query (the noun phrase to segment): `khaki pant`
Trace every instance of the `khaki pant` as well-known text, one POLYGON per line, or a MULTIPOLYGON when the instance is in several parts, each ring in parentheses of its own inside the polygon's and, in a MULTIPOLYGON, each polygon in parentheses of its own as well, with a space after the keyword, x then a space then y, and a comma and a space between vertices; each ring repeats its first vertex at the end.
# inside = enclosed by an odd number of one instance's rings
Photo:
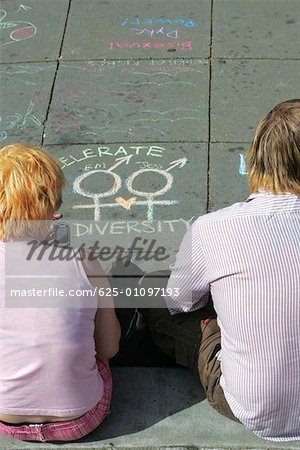
MULTIPOLYGON (((213 306, 211 297, 209 292, 207 306, 199 310, 188 313, 178 314, 171 316, 162 298, 161 308, 154 309, 144 308, 140 310, 149 328, 154 343, 163 353, 176 360, 178 364, 189 368, 198 373, 209 403, 216 410, 223 415, 235 421, 240 422, 233 414, 226 400, 220 383, 221 369, 219 360, 217 354, 221 348, 221 336, 220 329, 217 324, 216 315, 213 306)), ((140 287, 165 287, 167 283, 170 272, 166 271, 156 273, 160 277, 155 279, 155 273, 150 273, 152 277, 145 275, 140 281, 140 287), (162 273, 165 277, 161 278, 162 273)))

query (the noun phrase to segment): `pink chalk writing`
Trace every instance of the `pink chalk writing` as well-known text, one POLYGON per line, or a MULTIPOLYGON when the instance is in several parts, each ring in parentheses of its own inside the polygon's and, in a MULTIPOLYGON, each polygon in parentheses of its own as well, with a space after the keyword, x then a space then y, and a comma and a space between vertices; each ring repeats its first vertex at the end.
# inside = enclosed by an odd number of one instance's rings
POLYGON ((192 41, 188 41, 186 42, 170 42, 164 43, 142 42, 110 42, 108 46, 109 50, 111 50, 114 48, 167 48, 178 49, 184 51, 191 51, 192 49, 192 41))

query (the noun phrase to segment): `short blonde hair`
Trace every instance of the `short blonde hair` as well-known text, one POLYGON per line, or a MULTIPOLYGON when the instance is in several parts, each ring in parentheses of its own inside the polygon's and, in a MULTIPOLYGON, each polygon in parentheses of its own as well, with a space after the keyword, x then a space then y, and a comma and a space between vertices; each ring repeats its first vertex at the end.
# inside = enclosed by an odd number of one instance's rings
POLYGON ((257 192, 260 188, 275 194, 289 192, 300 196, 300 99, 293 99, 281 103, 275 106, 258 124, 253 140, 247 153, 248 173, 248 179, 252 192, 257 192))
POLYGON ((52 214, 61 206, 62 200, 62 190, 65 185, 65 178, 58 162, 55 158, 44 150, 40 148, 18 143, 3 147, 0 151, 0 239, 11 237, 22 237, 22 227, 21 223, 25 221, 36 221, 49 220, 52 214), (11 227, 7 228, 4 224, 12 221, 20 224, 13 227, 13 233, 11 227), (8 234, 6 230, 10 230, 8 234))

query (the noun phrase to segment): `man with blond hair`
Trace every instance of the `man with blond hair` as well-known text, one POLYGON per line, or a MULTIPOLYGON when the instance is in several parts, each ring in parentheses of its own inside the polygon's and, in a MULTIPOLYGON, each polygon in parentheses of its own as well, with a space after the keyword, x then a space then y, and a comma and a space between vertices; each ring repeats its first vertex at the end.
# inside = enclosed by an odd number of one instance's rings
MULTIPOLYGON (((209 403, 223 415, 242 423, 260 437, 274 441, 291 441, 300 439, 300 98, 279 103, 260 121, 247 154, 251 194, 247 200, 198 218, 189 229, 182 242, 167 285, 173 292, 180 292, 178 296, 170 296, 165 299, 169 310, 143 310, 155 343, 163 351, 184 365, 197 370, 209 403), (212 300, 216 314, 203 321, 205 311, 212 300)), ((143 277, 142 286, 151 285, 151 278, 143 277)))

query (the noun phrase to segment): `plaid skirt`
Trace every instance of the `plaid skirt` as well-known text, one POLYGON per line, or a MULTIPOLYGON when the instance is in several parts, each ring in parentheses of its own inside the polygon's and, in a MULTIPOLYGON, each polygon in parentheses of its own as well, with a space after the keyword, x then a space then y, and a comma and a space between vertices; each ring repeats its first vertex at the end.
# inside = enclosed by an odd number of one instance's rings
POLYGON ((100 425, 109 412, 112 393, 112 377, 108 362, 96 357, 99 372, 103 380, 104 388, 102 399, 90 410, 80 417, 74 420, 59 422, 23 425, 7 425, 0 421, 0 435, 25 441, 38 441, 42 442, 53 441, 71 441, 79 439, 90 433, 100 425))

